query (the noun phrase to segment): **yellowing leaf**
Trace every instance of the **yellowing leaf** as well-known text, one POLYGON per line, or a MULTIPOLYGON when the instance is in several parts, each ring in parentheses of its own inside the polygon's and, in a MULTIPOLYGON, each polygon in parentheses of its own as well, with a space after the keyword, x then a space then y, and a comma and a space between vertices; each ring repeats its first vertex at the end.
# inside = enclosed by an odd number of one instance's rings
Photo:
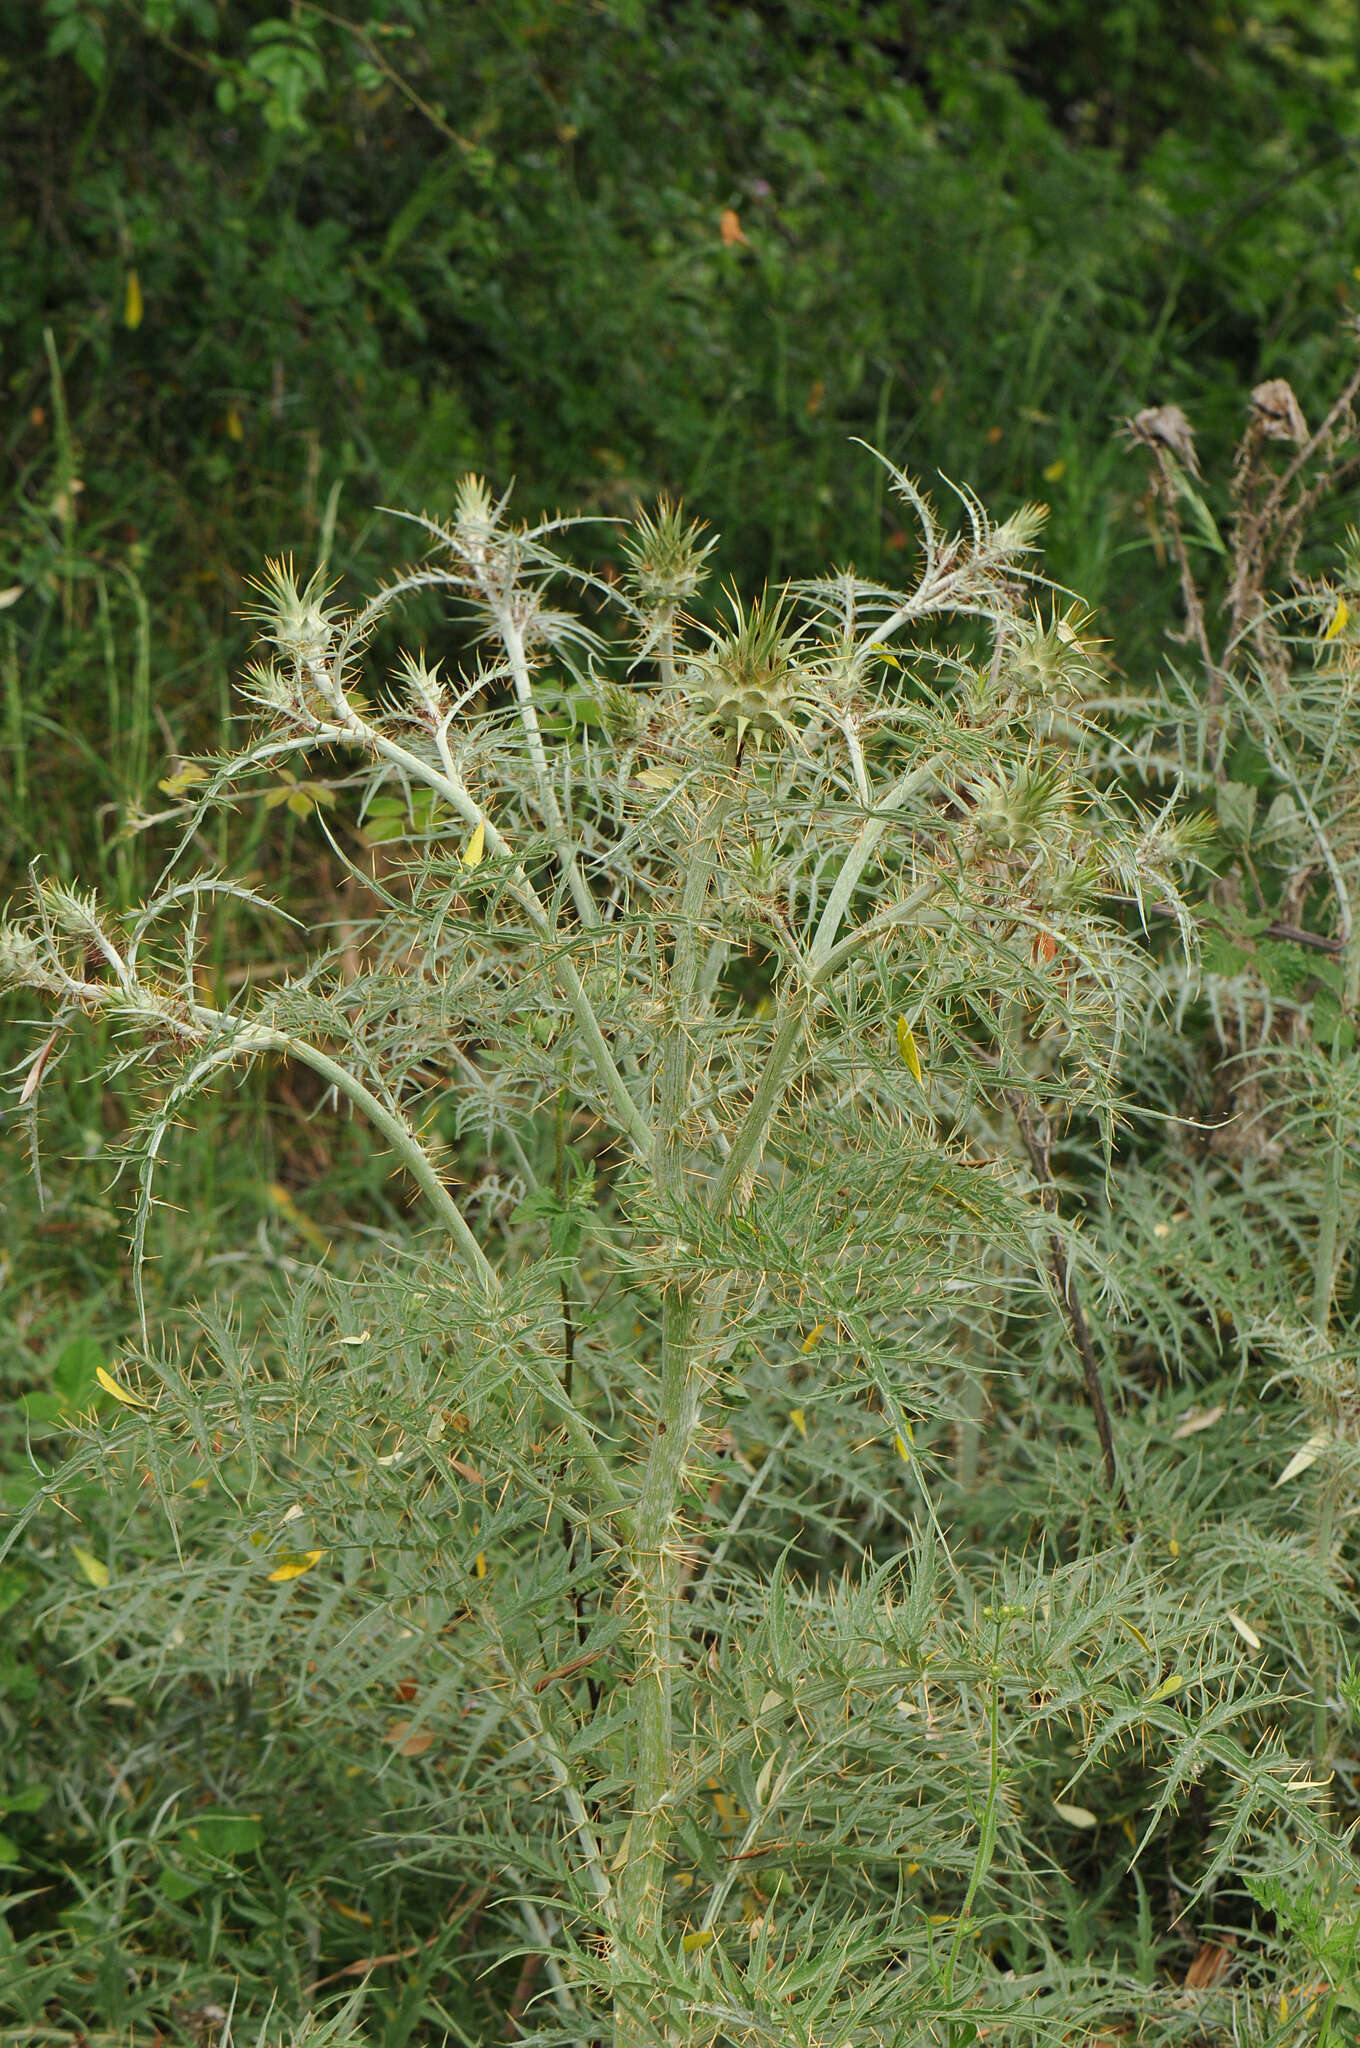
POLYGON ((706 1948, 717 1938, 713 1929, 702 1929, 687 1933, 682 1938, 683 1953, 690 1954, 706 1948))
POLYGON ((124 324, 128 330, 134 331, 141 325, 144 312, 143 295, 137 270, 133 269, 128 272, 125 285, 124 324))
POLYGON ((827 1328, 827 1324, 823 1321, 818 1321, 804 1339, 800 1347, 801 1354, 806 1356, 814 1349, 820 1337, 827 1328))
POLYGON ((1172 1673, 1144 1695, 1144 1704, 1155 1704, 1170 1698, 1181 1689, 1184 1680, 1180 1674, 1172 1673))
POLYGON ((910 1463, 912 1454, 912 1443, 913 1439, 911 1426, 908 1422, 905 1426, 905 1434, 899 1433, 894 1436, 894 1446, 900 1458, 906 1463, 910 1463))
POLYGON ((100 1387, 123 1405, 140 1410, 146 1410, 150 1405, 139 1395, 121 1385, 103 1365, 98 1365, 96 1369, 95 1377, 100 1387))
POLYGON ((288 1189, 279 1181, 267 1185, 268 1198, 274 1208, 303 1238, 315 1251, 324 1256, 329 1255, 333 1248, 330 1240, 315 1222, 300 1210, 288 1189))
POLYGON ((463 850, 461 858, 464 866, 470 869, 477 867, 483 861, 485 849, 485 821, 481 820, 476 826, 463 850))
MULTIPOLYGON (((628 1862, 631 1849, 632 1820, 627 1825, 618 1851, 609 1866, 610 1872, 615 1873, 623 1869, 628 1862)), ((690 1875, 690 1873, 680 1873, 681 1879, 690 1875)))
POLYGON ((305 1551, 285 1553, 282 1559, 267 1576, 267 1583, 288 1583, 314 1568, 326 1554, 323 1548, 305 1551))
POLYGON ((1152 1646, 1143 1632, 1125 1616, 1119 1616, 1121 1624, 1146 1652, 1152 1654, 1152 1646))
POLYGON ((387 1729, 386 1740, 402 1754, 411 1757, 419 1756, 432 1747, 436 1739, 435 1733, 428 1729, 413 1730, 411 1721, 407 1719, 395 1722, 387 1729))
POLYGON ((898 1048, 902 1058, 917 1085, 923 1085, 923 1072, 914 1036, 905 1017, 899 1016, 896 1026, 896 1036, 898 1048))
POLYGON ((239 443, 244 440, 244 427, 240 413, 235 403, 230 403, 223 423, 228 438, 234 442, 239 443))
POLYGON ((1171 1433, 1172 1440, 1182 1440, 1209 1428, 1225 1414, 1225 1404, 1220 1402, 1205 1411, 1192 1410, 1184 1416, 1171 1433))
POLYGON ((1258 1650, 1262 1647, 1262 1640, 1252 1627, 1236 1612, 1230 1610, 1227 1617, 1234 1630, 1251 1649, 1258 1650))
POLYGON ((789 1411, 789 1420, 802 1438, 806 1439, 807 1435, 806 1417, 804 1411, 800 1408, 795 1408, 789 1411))
POLYGON ((474 1573, 479 1580, 487 1577, 487 1562, 484 1552, 479 1552, 474 1561, 474 1573))
POLYGON ((662 767, 651 767, 640 772, 635 779, 643 787, 660 791, 668 790, 673 787, 677 779, 676 774, 670 769, 662 767))
POLYGON ((72 1554, 79 1569, 87 1581, 93 1586, 100 1589, 107 1587, 110 1582, 111 1574, 108 1566, 88 1549, 79 1545, 71 1544, 72 1554))
POLYGON ((1042 473, 1044 480, 1050 483, 1055 483, 1061 480, 1066 470, 1067 465, 1065 459, 1060 458, 1052 462, 1045 467, 1042 473))
POLYGON ((1329 1438, 1325 1429, 1314 1432, 1300 1449, 1294 1453, 1273 1485, 1278 1487, 1287 1483, 1312 1466, 1329 1443, 1329 1438))
POLYGON ((158 782, 158 789, 169 796, 176 797, 182 795, 193 786, 203 783, 208 779, 208 771, 198 764, 190 762, 185 764, 173 775, 158 782))
POLYGON ((1349 608, 1344 597, 1339 595, 1332 618, 1323 635, 1324 641, 1330 641, 1338 637, 1345 629, 1349 620, 1349 608))
POLYGON ((1098 1823, 1098 1815, 1083 1806, 1054 1801, 1054 1810, 1065 1822, 1074 1827, 1085 1829, 1096 1827, 1098 1823))
POLYGON ((372 1927, 372 1916, 362 1910, 351 1907, 332 1895, 324 1895, 326 1903, 345 1918, 366 1927, 372 1927))

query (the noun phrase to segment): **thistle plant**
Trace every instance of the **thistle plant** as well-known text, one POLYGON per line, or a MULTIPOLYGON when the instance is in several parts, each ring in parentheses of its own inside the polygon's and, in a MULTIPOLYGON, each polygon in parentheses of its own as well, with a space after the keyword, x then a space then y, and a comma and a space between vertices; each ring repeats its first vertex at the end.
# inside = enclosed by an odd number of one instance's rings
POLYGON ((1360 941, 1354 914, 1360 871, 1356 615, 1360 610, 1360 564, 1353 530, 1329 553, 1324 516, 1358 470, 1355 371, 1314 431, 1285 379, 1272 378, 1254 389, 1228 483, 1224 534, 1202 494, 1191 423, 1173 407, 1138 414, 1129 431, 1150 457, 1152 504, 1178 568, 1188 659, 1176 662, 1158 702, 1135 710, 1142 772, 1182 785, 1217 825, 1201 977, 1180 985, 1175 1053, 1154 1094, 1192 1138, 1188 1151, 1151 1162, 1164 1191, 1175 1189, 1185 1229, 1146 1308, 1165 1330, 1185 1330, 1186 1282, 1228 1340, 1204 1346, 1206 1371, 1235 1353, 1239 1369, 1223 1376, 1235 1408, 1246 1391, 1279 1406, 1279 1478, 1288 1508, 1271 1536, 1294 1562, 1271 1594, 1290 1677, 1312 1701, 1311 1752, 1320 1777, 1339 1774, 1347 1810, 1355 1800, 1354 1768, 1340 1751, 1349 1725, 1347 1625, 1353 1612, 1347 1556, 1357 1509, 1355 1228, 1360 1212, 1356 1022, 1360 999, 1360 941))
MULTIPOLYGON (((371 1126, 413 1195, 407 1225, 292 1280, 263 1326, 209 1297, 190 1323, 157 1317, 154 1290, 107 1390, 117 1417, 79 1421, 28 1511, 78 1501, 85 1581, 53 1581, 48 1616, 93 1685, 150 1703, 169 1674, 204 1691, 202 1750, 234 1801, 261 1804, 249 1751, 223 1744, 234 1684, 323 1804, 353 1775, 379 1789, 344 1857, 417 1873, 448 1900, 438 1938, 447 2036, 641 2044, 1055 2041, 1087 2027, 1181 2037, 1187 2020, 1156 1991, 1160 1930, 1127 1958, 1078 1934, 1079 1912, 1110 1912, 1109 1847, 1175 1868, 1181 1908, 1245 1866, 1278 1872, 1328 1838, 1284 1698, 1167 1569, 1163 1511, 1126 1398, 1139 1276, 1100 1203, 1072 1188, 1073 1158, 1112 1177, 1152 1015, 1177 975, 1152 939, 1171 915, 1189 960, 1197 939, 1187 894, 1205 831, 1174 799, 1139 806, 1119 784, 1104 659, 1084 613, 1037 568, 1038 512, 996 522, 965 492, 954 529, 903 471, 887 469, 919 532, 916 581, 899 590, 845 572, 705 610, 704 533, 671 505, 638 520, 615 578, 581 566, 571 522, 519 525, 478 478, 462 482, 450 518, 417 518, 423 557, 358 606, 275 562, 256 588, 255 730, 239 751, 178 778, 184 830, 157 891, 131 918, 45 879, 0 941, 5 979, 44 999, 43 1044, 97 1015, 145 1089, 133 1247, 139 1271, 153 1252, 157 1162, 201 1091, 262 1062, 300 1062, 371 1126), (274 987, 218 994, 200 940, 208 907, 264 914, 244 876, 191 872, 207 822, 303 772, 330 799, 308 820, 372 906, 358 938, 306 951, 274 987), (405 600, 437 594, 449 609, 448 652, 374 661, 405 600), (1042 1500, 1045 1460, 1067 1465, 1063 1511, 1042 1500), (381 867, 364 823, 385 806, 381 867)), ((170 1783, 119 1868, 189 1901, 212 1873, 164 1817, 185 1790, 170 1783)), ((331 1983, 319 1948, 301 2004, 331 1983)))

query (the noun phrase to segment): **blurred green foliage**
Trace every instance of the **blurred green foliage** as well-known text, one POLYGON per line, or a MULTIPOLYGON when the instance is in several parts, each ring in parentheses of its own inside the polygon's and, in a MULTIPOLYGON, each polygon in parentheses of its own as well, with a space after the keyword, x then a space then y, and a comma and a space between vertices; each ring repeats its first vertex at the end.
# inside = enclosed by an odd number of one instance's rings
MULTIPOLYGON (((107 548, 156 547, 164 602, 166 549, 191 584, 226 576, 286 533, 304 543, 334 479, 360 504, 391 495, 438 498, 467 459, 518 477, 521 499, 622 508, 659 487, 703 496, 744 567, 794 572, 843 549, 869 567, 897 532, 865 490, 846 442, 863 433, 925 473, 967 474, 983 492, 1053 498, 1060 568, 1088 586, 1099 555, 1111 423, 1149 395, 1191 405, 1210 427, 1255 374, 1285 363, 1305 403, 1324 378, 1353 281, 1357 62, 1353 10, 1341 0, 1244 0, 1192 13, 1151 0, 1093 10, 1072 0, 1026 6, 586 4, 581 0, 387 7, 361 25, 324 8, 52 0, 39 10, 7 0, 0 116, 9 195, 0 258, 11 488, 27 504, 52 450, 43 329, 51 328, 67 375, 82 466, 81 534, 107 548)), ((41 549, 17 570, 41 584, 41 549)))

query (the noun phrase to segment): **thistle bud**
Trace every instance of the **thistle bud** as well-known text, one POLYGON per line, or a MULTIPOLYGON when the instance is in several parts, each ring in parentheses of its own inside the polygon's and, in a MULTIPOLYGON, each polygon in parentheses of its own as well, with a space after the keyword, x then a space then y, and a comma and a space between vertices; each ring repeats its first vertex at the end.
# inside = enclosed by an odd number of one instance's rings
POLYGON ((655 515, 641 513, 622 547, 628 567, 623 582, 646 612, 672 614, 699 592, 707 578, 706 558, 717 540, 701 541, 704 522, 685 522, 682 508, 663 494, 658 500, 655 515))
POLYGON ((758 735, 791 730, 788 714, 802 699, 808 671, 799 661, 805 649, 805 629, 793 623, 783 603, 755 600, 748 610, 734 592, 728 592, 734 622, 730 630, 709 629, 709 647, 690 662, 681 679, 699 713, 735 737, 739 750, 749 729, 758 735))

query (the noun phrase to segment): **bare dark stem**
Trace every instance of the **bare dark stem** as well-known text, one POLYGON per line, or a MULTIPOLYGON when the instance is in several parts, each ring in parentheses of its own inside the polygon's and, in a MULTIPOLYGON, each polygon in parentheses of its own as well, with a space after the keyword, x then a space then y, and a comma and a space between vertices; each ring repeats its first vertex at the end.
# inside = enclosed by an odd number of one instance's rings
POLYGON ((543 1958, 540 1954, 530 1952, 524 1958, 517 1985, 506 2013, 506 2039, 513 2041, 519 2039, 523 2031, 520 2023, 536 1985, 542 1966, 543 1958))
POLYGON ((1182 602, 1189 634, 1199 651, 1207 682, 1207 702, 1215 709, 1221 704, 1224 691, 1224 677, 1212 654, 1203 605, 1190 563, 1176 501, 1176 482, 1171 455, 1159 445, 1149 443, 1158 471, 1156 494, 1164 510, 1179 574, 1182 602))
MULTIPOLYGON (((1286 921, 1275 921, 1257 929, 1250 937, 1284 941, 1303 948, 1339 958, 1345 947, 1341 938, 1308 930, 1286 921)), ((1138 907, 1148 915, 1165 920, 1177 920, 1180 914, 1170 903, 1141 904, 1135 896, 1109 891, 1108 900, 1138 907)))
MULTIPOLYGON (((1109 1493, 1119 1502, 1124 1499, 1115 1450, 1111 1417, 1093 1341, 1068 1250, 1059 1233, 1053 1230, 1048 1237, 1050 1270, 1065 1310, 1072 1338, 1082 1367, 1085 1389, 1100 1443, 1109 1493)), ((1052 1175, 1048 1134, 1037 1132, 1024 1099, 1012 1093, 1007 1097, 1041 1194, 1044 1210, 1055 1215, 1058 1203, 1056 1186, 1052 1175)))

